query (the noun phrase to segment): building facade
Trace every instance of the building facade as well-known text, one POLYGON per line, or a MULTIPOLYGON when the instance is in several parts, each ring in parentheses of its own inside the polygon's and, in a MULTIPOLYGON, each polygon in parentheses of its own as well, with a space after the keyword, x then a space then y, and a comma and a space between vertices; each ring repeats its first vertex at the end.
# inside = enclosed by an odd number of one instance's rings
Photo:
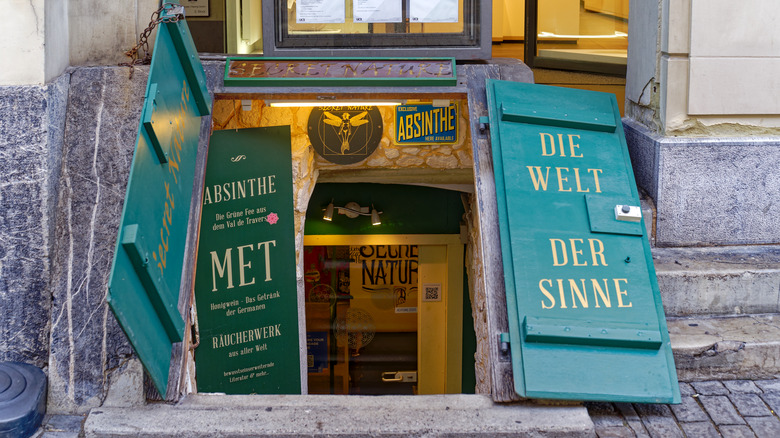
MULTIPOLYGON (((53 413, 83 413, 94 407, 143 404, 154 385, 145 382, 141 363, 107 304, 109 279, 149 69, 116 66, 127 60, 123 52, 135 44, 157 2, 131 0, 110 4, 82 1, 11 1, 11 12, 0 19, 9 37, 0 42, 4 68, 0 75, 0 237, 0 360, 27 362, 46 370, 49 380, 48 410, 53 413)), ((630 11, 624 128, 638 186, 648 194, 645 217, 655 252, 679 260, 771 257, 780 236, 777 166, 780 162, 780 110, 777 97, 778 31, 772 27, 779 13, 770 0, 738 4, 722 1, 664 0, 632 3, 630 11)), ((480 121, 469 119, 468 84, 455 85, 464 93, 457 102, 462 129, 453 143, 432 148, 397 145, 386 135, 379 139, 380 153, 345 169, 316 155, 305 138, 312 109, 274 109, 261 97, 237 96, 223 82, 226 60, 204 60, 209 91, 215 96, 209 131, 292 125, 292 153, 298 287, 306 289, 305 247, 328 247, 330 243, 305 244, 306 229, 342 188, 334 185, 317 194, 317 183, 416 183, 463 191, 462 211, 452 213, 443 236, 463 235, 454 245, 445 238, 436 244, 462 248, 469 279, 464 282, 472 311, 443 317, 462 325, 474 324, 474 365, 461 363, 462 352, 448 358, 453 376, 431 392, 467 392, 466 384, 500 402, 518 398, 500 375, 512 372, 492 358, 500 355, 488 309, 499 304, 491 288, 502 282, 498 261, 483 251, 485 238, 498 232, 486 228, 477 167, 491 160, 473 149, 480 121), (473 383, 460 379, 468 366, 474 370, 473 383)), ((778 278, 766 269, 733 270, 718 266, 700 283, 688 281, 697 271, 665 272, 655 261, 667 315, 757 313, 778 313, 778 278)), ((496 77, 531 82, 530 69, 493 62, 496 77)), ((186 348, 181 354, 181 393, 192 391, 195 362, 186 348)), ((470 65, 458 63, 458 74, 478 74, 470 65)), ((301 313, 298 318, 314 326, 318 317, 301 313)), ((381 110, 385 125, 397 123, 389 112, 381 110)), ((183 312, 187 325, 195 320, 183 312)))

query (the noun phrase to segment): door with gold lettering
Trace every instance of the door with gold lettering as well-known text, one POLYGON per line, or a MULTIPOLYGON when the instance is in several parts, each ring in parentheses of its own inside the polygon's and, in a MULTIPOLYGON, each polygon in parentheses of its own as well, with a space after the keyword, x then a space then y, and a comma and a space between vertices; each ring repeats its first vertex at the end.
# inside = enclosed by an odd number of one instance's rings
POLYGON ((513 362, 515 389, 523 397, 646 402, 679 402, 679 394, 669 338, 631 165, 614 94, 499 81, 488 81, 488 93, 500 231, 510 328, 509 347, 513 362))

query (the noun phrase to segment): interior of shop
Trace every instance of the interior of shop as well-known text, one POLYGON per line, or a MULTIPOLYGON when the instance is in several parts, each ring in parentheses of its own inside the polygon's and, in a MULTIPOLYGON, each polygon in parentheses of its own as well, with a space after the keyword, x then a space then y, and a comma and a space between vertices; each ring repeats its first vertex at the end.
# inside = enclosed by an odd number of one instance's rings
POLYGON ((460 224, 464 209, 460 192, 429 187, 388 184, 358 184, 325 183, 317 185, 308 206, 304 243, 304 269, 306 304, 308 386, 310 394, 403 395, 454 393, 473 393, 475 384, 474 361, 476 342, 462 255, 463 245, 459 240, 460 224), (381 219, 360 212, 363 205, 371 207, 381 219), (430 244, 413 244, 426 234, 430 244))
MULTIPOLYGON (((629 1, 625 0, 557 0, 538 2, 536 57, 561 62, 591 61, 625 68, 627 58, 629 1)), ((525 1, 493 0, 493 38, 492 55, 496 58, 516 58, 526 62, 525 13, 525 1)), ((554 68, 532 67, 536 83, 550 85, 615 93, 622 114, 624 114, 625 86, 625 74, 605 74, 586 71, 575 65, 571 65, 566 68, 554 68)))

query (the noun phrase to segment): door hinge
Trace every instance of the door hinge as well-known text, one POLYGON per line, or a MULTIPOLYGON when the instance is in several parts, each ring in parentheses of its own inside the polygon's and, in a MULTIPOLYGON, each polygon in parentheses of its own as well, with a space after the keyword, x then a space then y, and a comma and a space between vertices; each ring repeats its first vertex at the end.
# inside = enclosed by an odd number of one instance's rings
POLYGON ((479 119, 479 129, 480 133, 484 133, 488 128, 489 130, 489 117, 487 116, 480 116, 479 119))
POLYGON ((508 356, 510 349, 510 338, 509 333, 500 333, 498 336, 500 354, 503 356, 508 356))

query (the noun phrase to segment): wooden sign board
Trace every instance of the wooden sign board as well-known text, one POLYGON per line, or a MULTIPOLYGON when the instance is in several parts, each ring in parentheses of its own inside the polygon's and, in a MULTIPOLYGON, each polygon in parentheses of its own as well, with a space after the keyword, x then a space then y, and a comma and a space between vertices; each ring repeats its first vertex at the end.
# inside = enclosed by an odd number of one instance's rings
MULTIPOLYGON (((202 116, 210 114, 211 100, 206 85, 206 77, 185 20, 162 22, 158 30, 138 132, 132 167, 130 173, 111 271, 107 301, 161 396, 166 397, 173 344, 182 341, 185 324, 178 308, 191 197, 202 116)), ((160 16, 166 18, 177 14, 180 5, 169 4, 160 16)))
POLYGON ((297 394, 301 393, 292 172, 289 126, 213 132, 211 137, 205 180, 195 283, 195 297, 200 337, 195 356, 198 391, 234 394, 297 394))
POLYGON ((311 59, 289 58, 266 58, 228 57, 224 80, 225 86, 249 86, 253 87, 272 86, 305 86, 310 87, 329 86, 347 87, 364 86, 453 86, 457 84, 455 64, 454 58, 321 58, 311 59))

